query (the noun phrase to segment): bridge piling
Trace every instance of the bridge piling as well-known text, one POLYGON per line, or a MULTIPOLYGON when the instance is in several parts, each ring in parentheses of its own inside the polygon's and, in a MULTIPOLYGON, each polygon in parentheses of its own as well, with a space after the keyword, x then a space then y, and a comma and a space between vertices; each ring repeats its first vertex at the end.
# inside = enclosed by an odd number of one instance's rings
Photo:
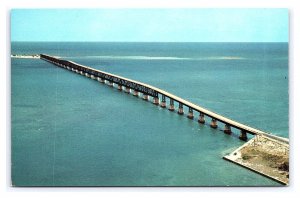
POLYGON ((180 103, 179 104, 178 112, 176 112, 180 115, 183 115, 184 114, 183 105, 184 104, 180 103))
POLYGON ((130 88, 129 87, 125 87, 125 93, 129 94, 130 92, 130 88))
POLYGON ((157 97, 153 97, 153 104, 158 105, 159 105, 159 98, 157 97))
POLYGON ((162 108, 166 108, 166 102, 165 95, 162 95, 162 99, 160 107, 161 106, 162 108))
POLYGON ((189 119, 193 119, 194 118, 193 111, 193 110, 190 106, 189 108, 189 112, 187 116, 189 119))
POLYGON ((174 105, 174 100, 170 98, 170 105, 168 109, 170 111, 174 111, 175 110, 174 105))
POLYGON ((198 122, 202 124, 206 123, 205 122, 204 114, 201 112, 200 111, 198 122))
POLYGON ((97 78, 98 82, 103 83, 104 83, 104 80, 102 78, 98 77, 97 78))
POLYGON ((224 133, 230 135, 232 133, 230 125, 226 124, 225 123, 224 132, 224 133))
POLYGON ((138 91, 136 90, 133 91, 133 96, 139 97, 138 96, 138 91))
POLYGON ((148 95, 147 94, 143 94, 143 100, 148 100, 148 95))
POLYGON ((217 122, 217 120, 213 118, 212 119, 210 125, 211 128, 217 128, 218 127, 217 122))
POLYGON ((118 90, 121 91, 122 91, 122 85, 118 84, 118 90))
POLYGON ((247 132, 243 130, 241 130, 240 133, 239 139, 245 141, 247 141, 248 137, 247 136, 247 132))

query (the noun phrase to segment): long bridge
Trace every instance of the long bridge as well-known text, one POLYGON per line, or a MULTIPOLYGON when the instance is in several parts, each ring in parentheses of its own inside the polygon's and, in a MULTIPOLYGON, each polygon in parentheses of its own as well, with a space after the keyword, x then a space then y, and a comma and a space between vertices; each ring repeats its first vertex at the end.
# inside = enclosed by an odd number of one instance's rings
POLYGON ((170 99, 168 109, 171 111, 175 111, 174 102, 178 102, 177 114, 183 115, 184 113, 183 106, 185 106, 189 109, 187 116, 190 119, 194 119, 194 112, 197 112, 199 115, 198 122, 202 124, 206 123, 205 117, 209 117, 211 119, 210 123, 210 127, 214 128, 218 128, 218 122, 225 124, 223 132, 229 135, 232 133, 231 127, 240 130, 239 140, 247 141, 247 134, 258 135, 263 135, 277 140, 289 144, 289 139, 277 136, 271 134, 251 127, 233 120, 199 106, 181 98, 166 91, 150 85, 140 82, 109 73, 82 65, 71 61, 65 60, 52 56, 44 54, 40 54, 41 59, 49 62, 58 66, 72 71, 103 83, 105 83, 111 86, 115 84, 120 91, 124 90, 127 93, 133 93, 134 96, 139 96, 139 92, 143 94, 143 100, 149 100, 149 96, 153 98, 153 104, 159 105, 163 108, 167 108, 166 102, 166 98, 170 99))

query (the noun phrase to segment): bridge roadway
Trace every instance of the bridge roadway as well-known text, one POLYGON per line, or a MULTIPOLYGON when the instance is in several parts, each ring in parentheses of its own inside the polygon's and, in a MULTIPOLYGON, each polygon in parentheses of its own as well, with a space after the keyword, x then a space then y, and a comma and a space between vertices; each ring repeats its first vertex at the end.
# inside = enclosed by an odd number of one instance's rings
MULTIPOLYGON (((126 87, 130 87, 143 93, 151 96, 158 99, 158 94, 167 97, 171 100, 177 101, 180 104, 184 105, 189 108, 189 112, 193 115, 193 110, 205 115, 228 126, 231 134, 231 127, 241 130, 241 135, 240 137, 244 135, 245 137, 239 139, 247 140, 247 136, 245 136, 245 132, 254 135, 264 135, 277 140, 284 143, 289 144, 289 140, 286 138, 280 137, 254 128, 238 122, 225 117, 221 115, 199 106, 181 98, 168 92, 158 88, 141 82, 126 78, 113 74, 92 68, 70 61, 63 60, 49 55, 41 54, 40 57, 44 60, 65 68, 72 69, 79 71, 84 71, 91 75, 95 75, 96 78, 100 76, 107 80, 111 82, 119 83, 126 87), (140 89, 141 86, 144 89, 140 89), (145 88, 149 88, 146 91, 145 88)), ((212 127, 217 129, 217 124, 216 127, 212 127)), ((179 114, 183 114, 183 112, 179 114)))

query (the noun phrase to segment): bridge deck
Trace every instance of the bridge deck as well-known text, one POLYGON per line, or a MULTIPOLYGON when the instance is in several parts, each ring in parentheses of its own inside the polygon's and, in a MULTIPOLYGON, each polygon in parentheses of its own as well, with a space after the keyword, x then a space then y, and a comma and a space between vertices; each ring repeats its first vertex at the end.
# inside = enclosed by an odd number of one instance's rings
MULTIPOLYGON (((83 68, 89 69, 89 70, 98 72, 121 79, 129 81, 149 88, 154 90, 163 95, 167 96, 167 97, 185 105, 186 106, 191 108, 196 111, 200 113, 200 112, 225 124, 227 124, 231 126, 240 130, 242 130, 253 135, 258 135, 258 134, 267 136, 271 138, 276 139, 283 142, 287 143, 290 141, 286 138, 285 138, 273 135, 268 133, 254 128, 238 122, 225 117, 221 115, 209 110, 192 103, 181 98, 168 92, 153 86, 137 81, 110 73, 99 70, 83 65, 71 61, 67 61, 69 62, 77 65, 83 68)), ((59 60, 61 59, 56 59, 59 60)))

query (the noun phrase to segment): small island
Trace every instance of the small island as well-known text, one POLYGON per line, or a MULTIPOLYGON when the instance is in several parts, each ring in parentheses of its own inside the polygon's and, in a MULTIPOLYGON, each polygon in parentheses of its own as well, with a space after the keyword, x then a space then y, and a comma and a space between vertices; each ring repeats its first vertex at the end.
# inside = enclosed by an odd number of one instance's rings
POLYGON ((288 185, 289 181, 289 146, 287 143, 261 135, 257 135, 249 141, 239 148, 234 151, 230 154, 223 157, 225 159, 249 169, 260 174, 270 178, 284 185, 288 185))
POLYGON ((19 54, 13 54, 12 53, 11 58, 15 58, 30 59, 39 59, 40 57, 41 56, 37 54, 31 55, 21 54, 23 55, 19 54))

